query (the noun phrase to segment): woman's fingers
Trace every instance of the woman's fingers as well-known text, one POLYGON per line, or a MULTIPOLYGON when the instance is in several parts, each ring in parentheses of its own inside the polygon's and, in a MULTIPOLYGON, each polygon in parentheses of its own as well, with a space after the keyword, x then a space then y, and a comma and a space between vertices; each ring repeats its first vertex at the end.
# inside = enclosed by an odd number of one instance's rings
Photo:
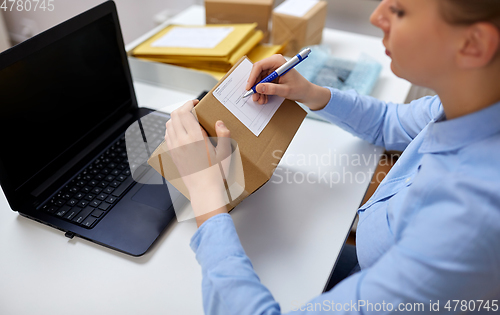
POLYGON ((253 86, 255 84, 264 78, 270 73, 286 62, 286 61, 282 55, 274 55, 264 59, 254 64, 251 71, 246 87, 246 90, 250 90, 253 86), (264 77, 263 72, 267 73, 264 77), (262 76, 260 80, 259 79, 260 76, 262 76))
POLYGON ((172 120, 171 119, 166 122, 166 137, 165 135, 166 141, 168 136, 170 142, 169 149, 173 149, 173 148, 178 146, 176 143, 176 134, 172 124, 172 120))
POLYGON ((181 145, 204 139, 200 131, 200 127, 199 123, 196 118, 192 112, 192 110, 198 102, 197 100, 195 101, 189 101, 179 108, 171 113, 170 125, 174 133, 175 134, 171 134, 177 138, 173 142, 174 145, 181 145))
POLYGON ((202 138, 199 131, 200 127, 199 123, 196 118, 192 112, 192 108, 199 102, 189 101, 179 109, 179 118, 184 128, 189 136, 199 140, 202 138))
POLYGON ((182 106, 171 113, 171 118, 167 121, 166 126, 166 141, 168 136, 170 143, 170 149, 184 145, 189 143, 195 141, 203 139, 203 138, 199 130, 199 124, 194 116, 191 111, 197 102, 192 101, 188 101, 182 106))
POLYGON ((258 93, 262 94, 263 95, 276 95, 282 97, 287 97, 289 93, 290 89, 288 85, 286 84, 264 83, 258 85, 256 89, 258 93))
POLYGON ((208 138, 208 135, 201 125, 199 126, 200 130, 201 134, 202 134, 203 138, 208 138))
POLYGON ((268 96, 266 95, 260 95, 260 97, 258 103, 261 105, 267 104, 268 100, 268 96))
POLYGON ((247 91, 251 89, 256 82, 258 82, 258 78, 259 78, 263 70, 263 66, 261 62, 258 62, 253 65, 253 66, 245 88, 247 91))
POLYGON ((172 127, 175 132, 175 136, 178 137, 184 136, 188 133, 187 132, 184 127, 180 117, 181 113, 180 114, 179 108, 171 113, 171 117, 170 119, 172 127))
POLYGON ((261 95, 257 93, 252 95, 252 99, 254 102, 258 102, 260 98, 261 95))
POLYGON ((231 155, 231 145, 230 132, 223 122, 224 121, 217 121, 216 123, 215 128, 217 136, 217 141, 216 152, 218 160, 219 161, 225 160, 225 159, 231 155))
POLYGON ((168 150, 171 150, 172 148, 172 144, 170 138, 168 134, 168 132, 166 129, 165 136, 165 140, 168 150))

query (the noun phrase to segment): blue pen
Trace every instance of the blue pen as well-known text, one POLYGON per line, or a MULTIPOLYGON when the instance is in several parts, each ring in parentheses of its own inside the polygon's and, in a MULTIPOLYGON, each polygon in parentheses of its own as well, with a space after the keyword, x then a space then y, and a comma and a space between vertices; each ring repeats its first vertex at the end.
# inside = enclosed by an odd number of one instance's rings
POLYGON ((248 92, 244 94, 243 99, 256 93, 256 87, 258 84, 270 82, 281 76, 285 74, 294 67, 307 58, 311 51, 311 48, 306 48, 299 53, 277 69, 265 78, 258 83, 253 86, 248 92))

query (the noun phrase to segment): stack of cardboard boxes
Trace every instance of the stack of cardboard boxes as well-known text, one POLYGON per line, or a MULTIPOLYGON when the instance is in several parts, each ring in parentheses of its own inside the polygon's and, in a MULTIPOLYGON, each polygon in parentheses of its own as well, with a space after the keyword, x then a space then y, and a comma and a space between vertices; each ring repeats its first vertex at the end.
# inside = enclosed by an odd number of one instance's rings
POLYGON ((303 47, 320 43, 326 15, 326 2, 315 0, 287 0, 273 10, 274 0, 205 0, 206 16, 206 26, 170 25, 136 47, 132 53, 135 57, 152 61, 168 63, 191 68, 206 72, 219 79, 245 54, 253 63, 277 53, 291 56, 297 53, 303 47), (216 34, 229 30, 227 35, 215 43, 212 47, 204 46, 196 41, 204 42, 208 39, 201 34, 207 33, 216 34), (179 40, 179 34, 190 34, 183 37, 179 40), (268 24, 272 19, 272 31, 268 24), (270 41, 273 44, 262 44, 270 41))
POLYGON ((264 35, 264 42, 268 42, 269 36, 269 28, 268 28, 272 10, 274 5, 274 0, 205 0, 206 20, 206 24, 225 24, 248 23, 257 23, 257 29, 262 31, 264 35))
POLYGON ((291 12, 287 10, 280 10, 280 7, 287 5, 287 2, 296 2, 299 6, 302 1, 292 0, 288 0, 274 10, 272 14, 272 43, 287 43, 285 54, 291 56, 296 54, 305 46, 320 44, 322 39, 322 35, 327 12, 327 5, 326 1, 307 1, 310 5, 308 10, 291 12))
POLYGON ((206 18, 206 24, 225 24, 248 23, 257 23, 257 29, 262 31, 264 35, 263 43, 270 41, 275 45, 282 45, 286 44, 286 49, 283 54, 290 56, 298 53, 301 48, 310 45, 320 44, 322 37, 322 31, 324 27, 327 11, 327 5, 326 1, 309 0, 288 0, 284 2, 273 11, 274 4, 274 0, 205 0, 206 18), (272 31, 270 31, 269 22, 272 18, 272 31))

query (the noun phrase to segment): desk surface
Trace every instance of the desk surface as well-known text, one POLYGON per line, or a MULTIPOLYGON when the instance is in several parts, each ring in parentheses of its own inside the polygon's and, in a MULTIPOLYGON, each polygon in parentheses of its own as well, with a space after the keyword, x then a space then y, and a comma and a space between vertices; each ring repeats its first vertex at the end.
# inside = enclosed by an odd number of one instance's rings
MULTIPOLYGON (((244 247, 262 281, 271 291, 285 312, 290 310, 293 303, 303 303, 321 293, 368 185, 382 150, 352 136, 333 125, 306 118, 270 182, 247 199, 231 213, 244 247)), ((59 231, 22 217, 11 211, 2 191, 0 197, 0 314, 202 314, 201 285, 201 270, 188 244, 196 229, 195 221, 173 222, 148 253, 138 258, 133 258, 77 238, 69 240, 59 231)), ((381 80, 375 89, 374 95, 388 101, 403 102, 410 85, 387 72, 387 61, 376 50, 384 51, 379 39, 325 29, 325 38, 339 54, 351 54, 365 51, 385 61, 381 80)), ((144 82, 135 82, 139 103, 158 108, 165 106, 165 97, 172 103, 197 95, 188 91, 168 93, 168 89, 160 86, 149 86, 144 82)))

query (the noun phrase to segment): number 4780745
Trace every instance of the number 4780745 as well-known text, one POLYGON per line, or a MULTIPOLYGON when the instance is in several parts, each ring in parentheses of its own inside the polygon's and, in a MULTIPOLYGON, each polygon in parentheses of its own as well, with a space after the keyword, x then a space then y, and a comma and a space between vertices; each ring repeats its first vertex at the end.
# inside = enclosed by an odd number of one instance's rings
POLYGON ((0 6, 0 10, 7 11, 54 11, 55 7, 54 6, 54 0, 3 0, 0 6))
POLYGON ((486 310, 487 311, 497 312, 499 308, 498 304, 498 300, 448 300, 444 308, 450 311, 455 311, 470 312, 486 310))

